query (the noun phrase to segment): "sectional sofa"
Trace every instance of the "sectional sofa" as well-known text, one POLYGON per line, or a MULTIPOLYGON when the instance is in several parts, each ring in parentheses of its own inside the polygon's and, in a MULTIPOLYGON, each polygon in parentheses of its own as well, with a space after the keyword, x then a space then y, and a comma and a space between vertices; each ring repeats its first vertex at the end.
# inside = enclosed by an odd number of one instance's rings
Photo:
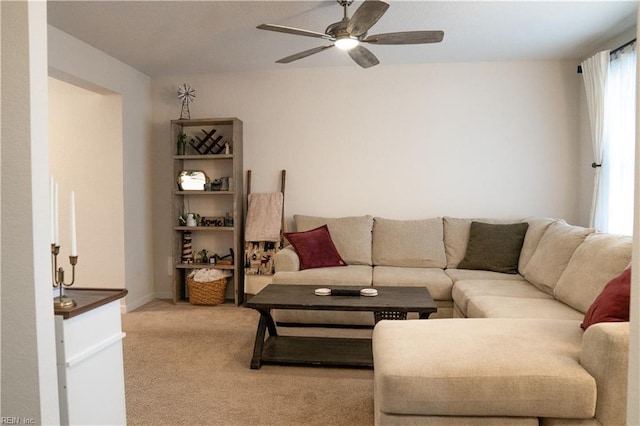
MULTIPOLYGON (((626 399, 628 322, 598 323, 581 329, 585 315, 608 283, 631 266, 632 237, 599 233, 592 229, 569 225, 561 219, 537 218, 506 220, 443 217, 417 220, 395 220, 370 216, 327 218, 298 215, 294 217, 298 234, 326 225, 332 242, 346 265, 300 269, 301 258, 291 245, 276 254, 273 282, 281 284, 389 286, 426 286, 438 306, 437 321, 381 321, 373 331, 375 424, 474 425, 478 424, 621 425, 626 421, 626 399)), ((281 323, 350 324, 374 324, 369 313, 288 311, 274 312, 274 318, 281 323)))

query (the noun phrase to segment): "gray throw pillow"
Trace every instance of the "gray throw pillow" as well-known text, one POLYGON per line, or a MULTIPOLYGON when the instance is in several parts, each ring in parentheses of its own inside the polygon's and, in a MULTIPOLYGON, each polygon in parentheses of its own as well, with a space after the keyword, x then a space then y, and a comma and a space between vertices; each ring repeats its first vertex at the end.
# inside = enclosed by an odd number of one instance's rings
POLYGON ((528 223, 500 224, 493 224, 478 222, 471 222, 470 232, 466 254, 462 261, 458 264, 457 269, 485 270, 513 274, 518 273, 518 264, 521 250, 528 227, 528 223))

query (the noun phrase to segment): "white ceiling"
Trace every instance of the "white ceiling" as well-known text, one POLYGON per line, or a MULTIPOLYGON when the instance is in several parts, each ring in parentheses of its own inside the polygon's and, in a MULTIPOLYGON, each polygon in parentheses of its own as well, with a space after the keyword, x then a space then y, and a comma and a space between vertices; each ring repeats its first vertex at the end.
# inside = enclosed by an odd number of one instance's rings
MULTIPOLYGON (((324 33, 326 26, 342 19, 342 8, 334 1, 137 1, 63 1, 49 0, 48 17, 51 25, 76 37, 151 76, 247 71, 296 67, 357 66, 344 52, 334 48, 287 65, 275 64, 276 59, 329 43, 318 39, 258 30, 256 26, 262 23, 285 25, 324 33)), ((389 9, 379 22, 370 30, 369 34, 413 30, 441 30, 445 31, 444 42, 437 44, 402 46, 367 45, 383 64, 409 64, 433 62, 458 62, 516 60, 581 59, 592 53, 594 48, 621 33, 635 27, 637 2, 617 0, 591 1, 392 1, 389 9)), ((362 2, 356 0, 350 8, 350 16, 362 2)))

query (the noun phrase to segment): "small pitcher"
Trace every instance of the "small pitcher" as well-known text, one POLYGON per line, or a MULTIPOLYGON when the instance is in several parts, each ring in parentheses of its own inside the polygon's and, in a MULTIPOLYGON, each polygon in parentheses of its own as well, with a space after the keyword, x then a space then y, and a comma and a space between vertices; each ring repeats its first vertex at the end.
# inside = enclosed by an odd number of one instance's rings
POLYGON ((220 178, 221 182, 221 186, 220 190, 223 191, 229 191, 229 177, 222 177, 220 178))
POLYGON ((190 227, 194 227, 197 226, 197 222, 196 217, 194 213, 188 213, 186 219, 186 226, 190 227))

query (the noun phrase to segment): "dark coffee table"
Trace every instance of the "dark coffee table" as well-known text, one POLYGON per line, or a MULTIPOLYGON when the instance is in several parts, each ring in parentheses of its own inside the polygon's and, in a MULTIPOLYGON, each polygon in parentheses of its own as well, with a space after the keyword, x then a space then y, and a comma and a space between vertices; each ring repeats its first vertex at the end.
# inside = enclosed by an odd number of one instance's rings
MULTIPOLYGON (((251 365, 251 369, 258 369, 264 364, 331 366, 373 368, 371 339, 355 338, 279 336, 276 325, 271 315, 271 309, 325 310, 336 311, 371 311, 377 319, 397 319, 405 317, 407 312, 418 312, 420 319, 427 319, 429 315, 437 311, 436 304, 425 287, 375 287, 378 291, 378 296, 316 296, 313 291, 320 286, 300 285, 284 285, 270 284, 246 303, 247 307, 255 309, 260 313, 251 365), (265 333, 268 329, 269 336, 265 339, 265 333)), ((331 286, 332 289, 352 290, 371 287, 331 286)))

